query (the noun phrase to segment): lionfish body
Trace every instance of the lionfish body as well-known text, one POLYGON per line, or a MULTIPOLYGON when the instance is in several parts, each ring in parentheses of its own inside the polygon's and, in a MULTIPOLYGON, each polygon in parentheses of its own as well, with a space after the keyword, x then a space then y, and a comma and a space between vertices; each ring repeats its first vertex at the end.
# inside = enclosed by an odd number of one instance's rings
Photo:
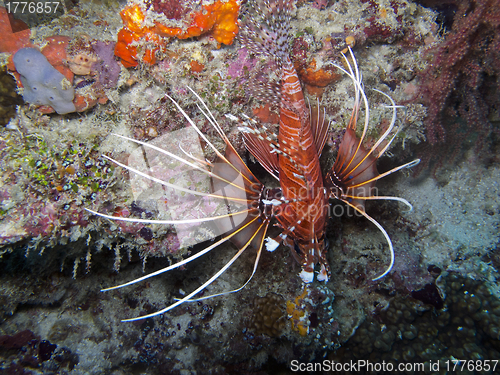
POLYGON ((239 250, 217 273, 199 287, 174 303, 155 313, 126 320, 133 321, 162 314, 185 302, 196 301, 239 291, 249 283, 256 271, 263 247, 272 252, 282 242, 289 246, 302 268, 300 276, 304 282, 313 282, 315 265, 319 265, 318 281, 328 281, 331 271, 326 259, 325 236, 329 198, 338 199, 353 207, 379 228, 388 242, 391 254, 391 263, 385 272, 374 280, 381 278, 389 272, 394 262, 394 255, 391 240, 381 225, 364 212, 364 202, 369 199, 393 199, 412 206, 403 198, 374 196, 372 191, 375 181, 400 169, 416 165, 418 159, 379 175, 375 162, 387 149, 395 136, 378 151, 380 146, 393 129, 396 115, 396 104, 389 98, 393 112, 392 120, 388 129, 370 150, 365 149, 362 143, 367 129, 369 115, 368 102, 364 93, 355 58, 351 52, 352 63, 344 56, 348 71, 337 65, 353 81, 356 94, 353 113, 339 150, 335 164, 323 180, 319 159, 327 138, 328 124, 319 108, 314 110, 306 105, 298 76, 290 59, 288 48, 292 2, 285 0, 263 1, 255 6, 255 13, 248 12, 240 33, 241 43, 254 53, 272 58, 281 81, 278 86, 263 83, 258 94, 280 108, 279 136, 275 139, 253 120, 243 114, 244 121, 232 115, 226 117, 239 122, 247 148, 268 172, 279 181, 280 188, 266 188, 252 173, 235 150, 210 111, 199 95, 189 88, 199 101, 198 108, 227 146, 223 155, 206 137, 176 101, 167 95, 198 135, 216 154, 216 162, 205 161, 185 152, 183 158, 153 145, 118 135, 147 149, 152 149, 210 178, 212 187, 208 192, 177 186, 157 177, 151 171, 143 171, 104 156, 118 165, 144 178, 172 189, 203 198, 217 200, 227 207, 227 212, 215 212, 208 217, 179 220, 157 220, 116 217, 87 210, 107 219, 154 224, 201 224, 214 221, 220 229, 221 238, 195 254, 170 266, 124 284, 103 290, 110 290, 127 286, 182 266, 207 253, 227 241, 234 243, 239 250), (253 270, 247 281, 237 289, 195 299, 196 294, 204 290, 234 263, 246 249, 256 249, 256 255, 253 270), (361 103, 365 106, 365 124, 361 138, 356 137, 356 126, 361 103), (274 218, 282 231, 276 238, 266 238, 267 229, 274 218))
POLYGON ((262 4, 256 3, 265 18, 257 20, 252 13, 247 13, 247 19, 242 28, 241 40, 243 45, 255 54, 274 59, 276 71, 281 77, 279 86, 261 87, 261 91, 269 90, 262 95, 279 106, 280 121, 277 144, 271 144, 272 151, 264 144, 268 139, 258 139, 259 132, 248 124, 249 128, 244 135, 250 152, 274 175, 278 177, 280 185, 283 202, 275 216, 283 232, 280 238, 292 249, 292 253, 301 264, 302 268, 301 277, 304 282, 313 282, 315 265, 319 263, 321 268, 318 278, 327 282, 330 272, 324 247, 324 240, 328 209, 328 197, 325 190, 319 161, 319 157, 325 141, 327 127, 320 115, 311 113, 305 102, 299 78, 290 58, 288 48, 291 3, 279 0, 275 2, 264 1, 262 4))

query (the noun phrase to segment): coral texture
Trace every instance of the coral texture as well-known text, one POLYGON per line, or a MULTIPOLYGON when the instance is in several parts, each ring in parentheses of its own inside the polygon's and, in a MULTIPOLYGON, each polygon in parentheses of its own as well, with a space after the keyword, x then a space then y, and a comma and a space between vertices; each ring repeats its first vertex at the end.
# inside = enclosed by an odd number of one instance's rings
MULTIPOLYGON (((499 131, 494 125, 494 117, 498 118, 498 109, 500 105, 500 0, 462 0, 455 2, 457 7, 451 30, 447 35, 443 43, 438 44, 429 51, 430 65, 420 76, 422 82, 420 90, 420 99, 428 108, 428 115, 425 121, 428 140, 433 145, 440 144, 433 152, 441 151, 442 156, 439 163, 454 161, 465 144, 472 141, 476 152, 480 153, 485 150, 486 140, 492 130, 499 131)), ((426 152, 423 166, 427 164, 430 152, 426 152)))
POLYGON ((13 19, 12 15, 7 12, 6 8, 0 6, 0 35, 2 36, 0 39, 0 53, 4 52, 13 53, 21 48, 31 46, 30 40, 31 30, 27 29, 23 21, 13 19), (21 30, 13 30, 13 25, 18 27, 21 30))
POLYGON ((93 48, 99 60, 92 65, 91 69, 97 73, 98 81, 104 88, 109 89, 116 87, 120 72, 120 67, 114 56, 114 50, 115 44, 111 42, 96 41, 93 45, 93 48))
POLYGON ((254 314, 251 321, 251 325, 257 334, 264 334, 271 337, 277 337, 281 335, 286 325, 284 309, 285 303, 283 297, 277 295, 273 293, 269 293, 263 297, 256 297, 253 302, 254 310, 254 314))
MULTIPOLYGON (((436 306, 429 304, 427 298, 423 301, 399 296, 393 299, 388 309, 378 313, 376 317, 363 323, 346 346, 338 352, 331 355, 331 359, 346 361, 350 359, 368 358, 373 361, 384 360, 395 364, 399 361, 418 363, 435 363, 439 360, 444 364, 448 358, 470 359, 495 357, 499 355, 500 323, 500 301, 495 291, 495 286, 486 281, 476 280, 452 273, 443 276, 439 283, 446 296, 443 309, 442 295, 437 295, 440 305, 436 306)), ((438 294, 436 286, 432 285, 428 290, 438 294)), ((425 296, 423 291, 419 296, 425 296)))

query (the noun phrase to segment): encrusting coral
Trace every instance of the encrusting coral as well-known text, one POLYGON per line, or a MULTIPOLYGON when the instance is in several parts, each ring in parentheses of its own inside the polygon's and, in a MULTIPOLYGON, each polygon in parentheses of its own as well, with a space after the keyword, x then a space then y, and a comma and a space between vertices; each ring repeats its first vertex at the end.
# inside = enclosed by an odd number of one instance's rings
POLYGON ((29 39, 31 34, 31 30, 27 29, 27 25, 21 20, 14 20, 12 14, 8 13, 6 8, 0 6, 0 35, 2 36, 0 39, 0 53, 4 52, 13 53, 22 48, 31 46, 31 43, 29 39))

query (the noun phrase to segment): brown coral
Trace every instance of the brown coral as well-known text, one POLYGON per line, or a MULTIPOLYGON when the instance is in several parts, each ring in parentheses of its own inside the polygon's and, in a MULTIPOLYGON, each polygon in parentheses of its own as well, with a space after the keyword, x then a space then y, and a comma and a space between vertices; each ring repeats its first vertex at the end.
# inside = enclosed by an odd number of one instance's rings
POLYGON ((251 325, 258 334, 264 334, 271 337, 279 337, 285 327, 286 322, 285 318, 284 307, 285 303, 282 297, 273 293, 269 293, 264 297, 256 297, 253 302, 254 306, 254 313, 251 321, 251 325))

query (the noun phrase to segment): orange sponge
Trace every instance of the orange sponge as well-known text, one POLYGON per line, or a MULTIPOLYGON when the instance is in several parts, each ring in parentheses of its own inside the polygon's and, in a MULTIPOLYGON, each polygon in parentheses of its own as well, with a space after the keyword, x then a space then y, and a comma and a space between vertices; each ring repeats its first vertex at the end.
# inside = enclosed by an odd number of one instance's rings
POLYGON ((156 53, 165 43, 163 38, 172 37, 183 39, 194 37, 210 32, 216 41, 228 45, 232 43, 239 29, 237 21, 240 6, 237 0, 219 0, 211 4, 201 6, 201 11, 190 13, 190 19, 186 27, 169 27, 158 22, 154 22, 154 26, 143 26, 145 18, 140 6, 136 4, 127 7, 120 12, 124 25, 118 36, 118 40, 115 50, 115 55, 120 56, 125 67, 132 67, 138 65, 138 52, 142 51, 142 61, 151 64, 156 62, 156 53))

